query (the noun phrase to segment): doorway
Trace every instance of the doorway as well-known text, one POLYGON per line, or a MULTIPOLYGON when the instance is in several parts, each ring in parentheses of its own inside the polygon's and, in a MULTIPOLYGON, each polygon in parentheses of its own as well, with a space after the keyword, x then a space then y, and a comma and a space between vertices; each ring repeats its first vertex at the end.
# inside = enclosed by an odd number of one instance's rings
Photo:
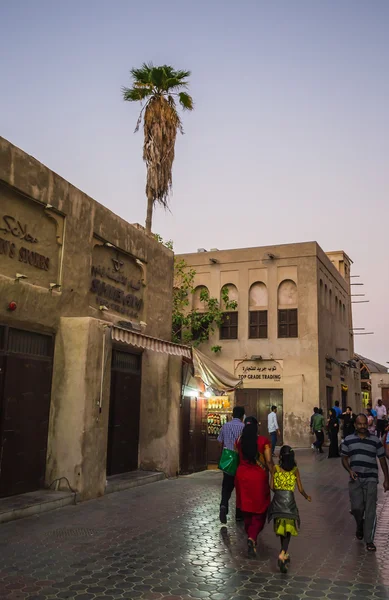
POLYGON ((114 349, 112 353, 111 380, 107 457, 107 476, 114 475, 136 470, 138 466, 141 388, 141 354, 125 352, 114 349))
POLYGON ((342 412, 345 412, 347 407, 347 403, 348 393, 347 389, 344 389, 345 386, 342 386, 341 395, 341 404, 342 412))
POLYGON ((207 447, 206 424, 206 407, 204 398, 198 398, 185 396, 182 398, 181 415, 181 433, 180 474, 186 474, 201 471, 207 469, 207 447))
POLYGON ((281 438, 278 439, 278 444, 282 445, 283 441, 283 389, 241 389, 235 391, 235 404, 238 406, 244 406, 246 416, 252 416, 256 417, 259 423, 259 434, 268 437, 268 430, 267 423, 269 414, 273 405, 277 407, 277 418, 281 434, 281 438))
POLYGON ((53 336, 0 326, 0 407, 1 411, 0 430, 0 497, 21 494, 37 490, 44 487, 51 392, 53 353, 53 336))

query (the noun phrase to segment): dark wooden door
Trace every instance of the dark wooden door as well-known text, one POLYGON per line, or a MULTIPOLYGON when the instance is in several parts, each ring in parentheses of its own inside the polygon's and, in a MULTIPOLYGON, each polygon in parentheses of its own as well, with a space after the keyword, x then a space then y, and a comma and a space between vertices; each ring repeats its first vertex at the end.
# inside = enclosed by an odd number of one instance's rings
POLYGON ((259 421, 259 434, 268 437, 268 416, 272 405, 277 406, 277 418, 281 433, 281 439, 278 439, 278 444, 282 443, 283 435, 283 390, 263 389, 246 389, 236 390, 235 395, 235 404, 238 406, 244 406, 246 416, 253 416, 259 421))
POLYGON ((24 493, 44 487, 50 403, 52 368, 52 362, 28 356, 9 355, 2 358, 3 363, 1 369, 3 384, 1 418, 0 497, 24 493))
POLYGON ((138 457, 141 389, 141 355, 134 354, 113 350, 111 380, 110 405, 107 457, 107 475, 114 475, 136 470, 138 466, 138 457))
POLYGON ((207 447, 206 424, 206 411, 205 400, 201 398, 187 397, 183 397, 181 409, 181 446, 180 471, 182 474, 195 472, 207 469, 207 447))
POLYGON ((235 391, 235 402, 236 406, 243 406, 245 409, 245 413, 246 417, 253 416, 259 421, 258 408, 258 389, 241 389, 235 391))
POLYGON ((385 387, 383 387, 381 391, 382 393, 382 399, 383 403, 389 411, 389 388, 385 387))

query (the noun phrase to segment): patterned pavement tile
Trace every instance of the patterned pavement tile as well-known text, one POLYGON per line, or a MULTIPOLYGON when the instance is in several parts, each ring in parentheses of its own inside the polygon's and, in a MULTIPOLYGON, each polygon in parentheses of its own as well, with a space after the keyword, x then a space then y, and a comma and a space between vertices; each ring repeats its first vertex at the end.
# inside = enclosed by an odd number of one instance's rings
POLYGON ((242 526, 231 522, 223 528, 218 521, 221 476, 217 471, 211 471, 113 494, 103 498, 1 526, 0 547, 2 559, 0 567, 0 598, 6 600, 114 600, 118 599, 165 600, 297 600, 303 598, 314 600, 389 600, 389 498, 380 491, 376 536, 377 554, 369 554, 354 537, 355 525, 349 513, 346 475, 337 459, 329 460, 306 451, 298 451, 297 456, 305 487, 313 498, 312 505, 297 497, 303 526, 298 538, 292 540, 290 548, 292 560, 287 576, 277 571, 278 543, 270 525, 266 527, 259 540, 257 560, 247 560, 245 535, 242 526))

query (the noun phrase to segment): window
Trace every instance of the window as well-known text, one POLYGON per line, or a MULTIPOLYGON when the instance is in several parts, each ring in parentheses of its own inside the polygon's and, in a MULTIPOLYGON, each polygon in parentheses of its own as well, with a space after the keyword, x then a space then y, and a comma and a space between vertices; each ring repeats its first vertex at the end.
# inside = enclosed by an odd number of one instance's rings
POLYGON ((278 338, 298 338, 298 313, 297 309, 278 309, 278 338))
POLYGON ((278 292, 278 338, 294 338, 298 337, 298 303, 297 286, 293 280, 285 280, 279 285, 278 292))
POLYGON ((207 293, 209 297, 209 291, 207 287, 202 285, 196 287, 193 293, 193 309, 198 311, 200 312, 204 312, 206 308, 206 304, 205 303, 202 299, 202 295, 207 293))
POLYGON ((249 339, 266 339, 268 335, 267 310, 258 310, 254 311, 249 311, 249 339))
POLYGON ((220 339, 226 340, 231 339, 238 339, 238 312, 227 312, 223 314, 223 319, 220 328, 220 339))

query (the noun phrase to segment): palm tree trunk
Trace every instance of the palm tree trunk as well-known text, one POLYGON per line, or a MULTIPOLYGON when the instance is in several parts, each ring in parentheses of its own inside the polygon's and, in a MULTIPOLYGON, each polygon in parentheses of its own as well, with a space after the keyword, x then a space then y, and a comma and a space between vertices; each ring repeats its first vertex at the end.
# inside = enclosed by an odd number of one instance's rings
POLYGON ((152 195, 149 192, 147 200, 147 207, 146 228, 147 233, 151 233, 152 222, 153 208, 154 203, 152 195))

